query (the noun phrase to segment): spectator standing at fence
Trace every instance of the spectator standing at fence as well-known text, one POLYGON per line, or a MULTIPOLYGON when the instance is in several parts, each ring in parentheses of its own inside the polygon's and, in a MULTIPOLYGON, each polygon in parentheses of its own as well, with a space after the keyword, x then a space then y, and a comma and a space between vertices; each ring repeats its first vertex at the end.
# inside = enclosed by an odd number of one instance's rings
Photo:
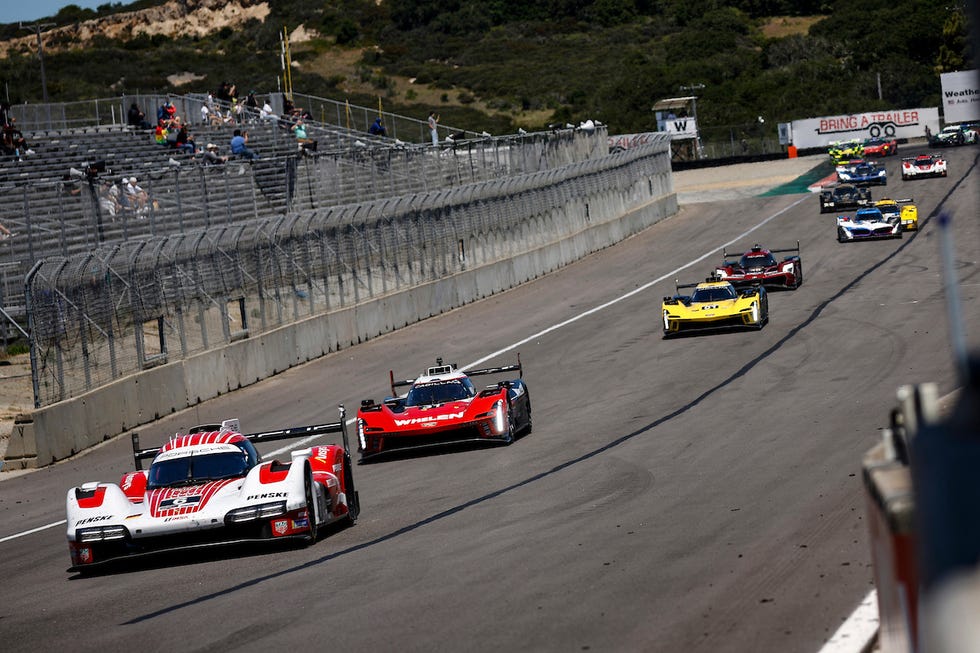
POLYGON ((386 137, 387 133, 386 129, 382 122, 382 118, 379 116, 372 124, 369 128, 369 133, 376 136, 386 137))
POLYGON ((250 160, 258 159, 258 154, 248 147, 248 131, 243 132, 239 129, 235 129, 233 136, 230 142, 230 150, 233 155, 250 160))
POLYGON ((439 117, 435 111, 430 111, 428 118, 428 126, 430 130, 432 145, 436 147, 439 143, 438 132, 438 127, 439 117))
POLYGON ((252 122, 259 113, 259 107, 257 99, 255 95, 255 91, 251 90, 246 97, 243 103, 245 107, 245 119, 252 122))

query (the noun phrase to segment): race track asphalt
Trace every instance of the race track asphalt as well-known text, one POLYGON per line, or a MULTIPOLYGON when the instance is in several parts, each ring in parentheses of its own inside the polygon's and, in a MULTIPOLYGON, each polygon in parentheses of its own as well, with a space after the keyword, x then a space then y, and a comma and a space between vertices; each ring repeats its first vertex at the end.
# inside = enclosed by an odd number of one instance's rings
POLYGON ((64 650, 222 651, 321 646, 353 651, 817 651, 873 586, 860 470, 862 455, 877 442, 900 384, 935 381, 943 395, 956 387, 941 278, 937 213, 952 212, 957 246, 956 266, 971 349, 980 348, 980 298, 977 163, 980 146, 948 150, 950 177, 902 183, 895 158, 886 161, 893 182, 873 195, 914 196, 923 229, 898 240, 841 245, 836 241, 833 215, 820 215, 816 195, 800 194, 707 199, 684 204, 679 214, 626 241, 524 286, 304 365, 140 429, 146 447, 182 427, 237 416, 248 431, 334 420, 340 401, 355 410, 361 398, 384 396, 388 375, 411 377, 439 357, 465 365, 500 351, 488 364, 507 364, 520 353, 534 408, 534 433, 507 447, 467 448, 358 466, 355 470, 363 511, 357 526, 329 534, 313 547, 182 556, 91 578, 71 575, 62 524, 66 490, 86 480, 114 480, 133 467, 129 439, 120 437, 72 460, 0 482, 0 637, 5 651, 64 650), (723 247, 789 246, 800 240, 806 283, 796 291, 770 294, 771 321, 764 330, 662 340, 660 299, 673 292, 674 279, 696 281, 710 273, 723 247))

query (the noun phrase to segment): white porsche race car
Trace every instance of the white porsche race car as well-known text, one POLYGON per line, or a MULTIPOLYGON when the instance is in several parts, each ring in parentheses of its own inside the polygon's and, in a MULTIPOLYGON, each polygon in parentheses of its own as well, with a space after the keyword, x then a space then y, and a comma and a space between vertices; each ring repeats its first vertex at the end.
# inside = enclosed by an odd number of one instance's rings
POLYGON ((902 238, 902 222, 897 216, 885 217, 879 208, 864 208, 857 211, 853 216, 841 216, 837 218, 837 240, 842 243, 863 240, 898 238, 902 238))
POLYGON ((943 177, 947 176, 947 163, 944 157, 938 154, 925 154, 912 157, 907 157, 902 159, 902 179, 907 180, 915 178, 940 176, 943 177))
POLYGON ((138 434, 132 434, 136 470, 125 474, 118 484, 91 482, 69 490, 66 497, 68 545, 72 564, 68 572, 87 572, 112 561, 160 552, 266 540, 273 541, 296 539, 315 543, 319 528, 334 522, 355 523, 359 510, 347 440, 345 412, 342 405, 340 422, 243 435, 236 420, 196 427, 186 434, 177 434, 159 448, 140 449, 138 434), (321 445, 292 452, 290 462, 263 461, 253 443, 312 436, 341 432, 343 445, 321 445), (141 460, 153 457, 149 470, 143 470, 141 460))

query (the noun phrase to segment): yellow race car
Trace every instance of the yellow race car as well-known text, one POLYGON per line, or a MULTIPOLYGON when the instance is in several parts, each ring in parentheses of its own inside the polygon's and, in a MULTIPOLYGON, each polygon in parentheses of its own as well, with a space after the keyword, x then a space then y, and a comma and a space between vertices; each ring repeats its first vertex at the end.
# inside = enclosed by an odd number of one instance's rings
POLYGON ((768 297, 765 288, 760 285, 737 290, 730 282, 711 277, 702 283, 677 285, 677 295, 663 298, 662 309, 663 325, 665 338, 687 331, 712 330, 738 328, 762 329, 769 319, 768 297), (681 289, 694 288, 692 295, 681 295, 681 289))
POLYGON ((855 139, 848 141, 838 141, 830 143, 828 150, 828 154, 835 165, 840 165, 850 160, 863 158, 864 152, 863 141, 859 139, 855 139))
POLYGON ((892 218, 897 217, 900 219, 903 231, 918 231, 918 222, 917 207, 911 198, 901 199, 882 198, 874 204, 882 213, 885 218, 892 218))

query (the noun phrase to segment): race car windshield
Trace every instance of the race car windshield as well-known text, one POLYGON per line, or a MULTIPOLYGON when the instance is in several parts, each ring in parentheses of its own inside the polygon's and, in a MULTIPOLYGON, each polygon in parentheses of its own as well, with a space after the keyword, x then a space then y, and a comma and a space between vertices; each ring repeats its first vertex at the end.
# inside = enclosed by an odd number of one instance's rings
POLYGON ((213 454, 190 456, 153 463, 149 471, 147 485, 148 489, 186 485, 194 485, 210 481, 244 476, 250 466, 247 454, 243 452, 223 452, 213 454))
POLYGON ((475 395, 475 389, 470 379, 458 379, 444 382, 420 384, 415 385, 409 392, 406 399, 406 406, 419 406, 439 404, 455 401, 469 399, 475 395))
POLYGON ((736 295, 734 289, 730 286, 715 286, 717 287, 700 288, 695 291, 692 297, 692 302, 711 302, 735 299, 736 295))
POLYGON ((751 268, 768 267, 776 265, 775 258, 770 254, 755 254, 751 255, 742 256, 741 265, 744 268, 751 268))

